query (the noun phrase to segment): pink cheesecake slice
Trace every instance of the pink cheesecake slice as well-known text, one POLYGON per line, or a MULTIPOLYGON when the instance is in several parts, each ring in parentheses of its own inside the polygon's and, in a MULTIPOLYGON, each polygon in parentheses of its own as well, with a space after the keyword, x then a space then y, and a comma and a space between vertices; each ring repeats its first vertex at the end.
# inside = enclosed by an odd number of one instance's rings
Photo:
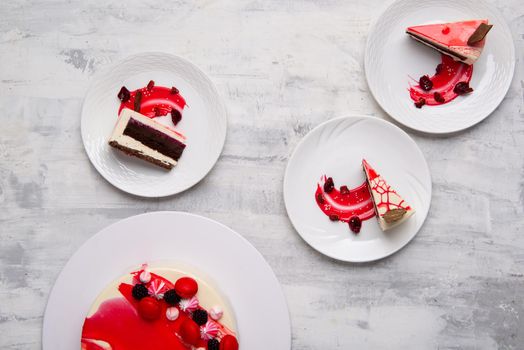
POLYGON ((441 52, 452 57, 454 59, 470 65, 476 62, 481 54, 485 44, 485 37, 491 28, 486 19, 480 19, 478 20, 472 20, 448 23, 413 26, 406 29, 406 33, 416 40, 441 52))

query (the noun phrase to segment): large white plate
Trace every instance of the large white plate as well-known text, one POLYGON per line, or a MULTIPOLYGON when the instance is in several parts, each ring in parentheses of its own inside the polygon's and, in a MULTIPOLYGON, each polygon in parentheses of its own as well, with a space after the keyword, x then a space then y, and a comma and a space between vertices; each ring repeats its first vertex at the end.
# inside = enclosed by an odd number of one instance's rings
POLYGON ((398 0, 388 7, 377 20, 368 37, 365 59, 365 71, 369 87, 376 100, 387 113, 398 122, 412 129, 428 133, 443 134, 460 131, 477 124, 491 114, 502 101, 508 90, 513 76, 515 65, 515 49, 511 33, 501 14, 495 9, 480 0, 398 0), (417 109, 410 98, 408 90, 409 76, 416 79, 425 74, 432 75, 440 59, 440 53, 408 37, 404 30, 409 26, 421 24, 440 23, 471 19, 486 18, 495 26, 488 35, 485 48, 479 60, 475 63, 471 86, 476 90, 472 94, 458 98, 451 102, 440 106, 426 106, 421 109, 417 109))
POLYGON ((223 295, 229 300, 235 314, 239 337, 240 349, 259 350, 271 349, 280 350, 289 350, 291 345, 290 321, 286 301, 279 283, 270 267, 259 252, 244 238, 224 225, 200 216, 178 212, 156 212, 131 217, 116 223, 104 229, 87 241, 72 257, 61 272, 49 297, 43 324, 43 350, 72 350, 80 348, 81 328, 90 306, 100 292, 111 282, 134 267, 149 261, 177 261, 193 267, 207 275, 211 276, 223 295))
MULTIPOLYGON (((196 184, 209 172, 216 162, 222 150, 226 136, 227 120, 226 109, 213 83, 202 71, 191 63, 177 56, 164 53, 143 53, 129 57, 97 75, 85 98, 82 112, 81 129, 84 145, 90 160, 103 177, 116 187, 126 192, 145 197, 158 197, 176 194, 196 184), (187 136, 187 146, 179 162, 172 171, 168 171, 138 159, 126 155, 110 147, 107 142, 115 124, 120 103, 116 96, 122 84, 132 90, 145 86, 151 79, 159 86, 177 86, 188 105, 184 110, 182 120, 176 128, 187 136)), ((167 116, 155 120, 168 124, 172 123, 167 116)))
POLYGON ((316 250, 335 259, 353 262, 371 261, 383 258, 401 249, 415 236, 421 227, 429 211, 432 188, 429 170, 423 155, 414 141, 403 131, 391 123, 373 117, 352 116, 329 120, 313 129, 299 144, 290 159, 286 170, 284 182, 284 196, 285 204, 290 220, 301 237, 316 250), (319 208, 315 200, 315 191, 320 177, 325 174, 334 178, 337 188, 344 184, 351 188, 356 187, 364 182, 365 178, 361 165, 362 158, 367 159, 404 198, 417 211, 408 221, 386 233, 382 232, 375 217, 363 222, 362 229, 358 235, 353 234, 345 223, 331 221, 319 208))

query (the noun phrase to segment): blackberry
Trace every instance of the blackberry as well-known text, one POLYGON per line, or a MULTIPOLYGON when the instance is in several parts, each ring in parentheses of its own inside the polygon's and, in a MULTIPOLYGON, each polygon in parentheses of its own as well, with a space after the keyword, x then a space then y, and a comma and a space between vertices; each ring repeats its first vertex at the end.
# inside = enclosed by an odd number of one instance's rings
POLYGON ((137 284, 133 286, 132 291, 132 295, 136 300, 140 300, 144 298, 145 297, 149 296, 149 293, 147 287, 143 284, 137 284))
POLYGON ((211 339, 208 341, 207 348, 209 350, 219 350, 219 348, 220 342, 215 338, 216 339, 211 339))
POLYGON ((192 315, 192 319, 200 326, 201 326, 207 323, 208 319, 208 315, 206 311, 205 310, 197 309, 199 310, 195 310, 192 315))
POLYGON ((181 299, 181 297, 176 293, 175 289, 171 289, 164 293, 164 300, 167 304, 171 305, 175 305, 179 303, 181 299))

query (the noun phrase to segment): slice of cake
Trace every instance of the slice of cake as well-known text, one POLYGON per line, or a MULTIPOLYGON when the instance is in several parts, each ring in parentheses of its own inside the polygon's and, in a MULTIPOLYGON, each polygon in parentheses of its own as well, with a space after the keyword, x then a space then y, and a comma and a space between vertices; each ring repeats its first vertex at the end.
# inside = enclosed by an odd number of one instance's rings
POLYGON ((456 60, 470 65, 476 62, 480 55, 485 45, 485 37, 492 27, 485 18, 481 20, 473 20, 449 23, 424 25, 408 27, 405 32, 416 40, 441 52, 452 57, 456 60))
POLYGON ((385 180, 381 175, 377 173, 364 158, 362 162, 363 169, 365 173, 370 193, 373 200, 378 221, 382 230, 385 231, 394 227, 409 219, 415 212, 404 200, 385 180))
POLYGON ((185 148, 185 137, 181 134, 141 114, 129 109, 124 108, 121 112, 116 125, 109 140, 109 145, 124 152, 129 155, 134 156, 169 170, 173 168, 177 163, 185 148))

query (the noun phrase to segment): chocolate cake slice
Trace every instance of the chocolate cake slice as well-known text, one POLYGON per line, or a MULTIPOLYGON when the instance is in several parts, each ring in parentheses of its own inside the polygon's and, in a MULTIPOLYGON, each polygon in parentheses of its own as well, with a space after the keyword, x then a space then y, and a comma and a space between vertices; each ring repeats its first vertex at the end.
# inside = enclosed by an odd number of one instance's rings
POLYGON ((112 134, 109 140, 109 145, 129 155, 134 156, 147 161, 163 168, 170 170, 176 165, 185 148, 185 137, 181 134, 141 114, 126 108, 121 112, 112 134))

